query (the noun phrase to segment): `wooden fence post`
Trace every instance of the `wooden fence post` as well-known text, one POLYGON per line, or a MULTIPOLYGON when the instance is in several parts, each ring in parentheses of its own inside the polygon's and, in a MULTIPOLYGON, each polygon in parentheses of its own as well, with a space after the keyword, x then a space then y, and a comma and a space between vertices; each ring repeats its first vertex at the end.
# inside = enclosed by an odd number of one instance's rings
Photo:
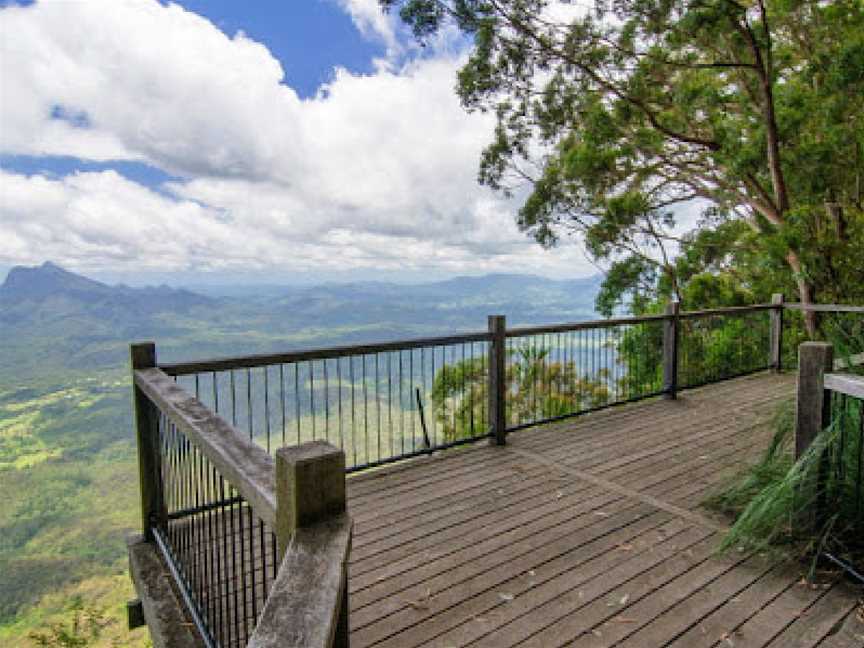
POLYGON ((488 414, 490 425, 491 444, 504 446, 506 442, 506 317, 499 315, 488 316, 488 329, 492 337, 489 348, 488 414))
POLYGON ((150 342, 130 344, 130 363, 133 376, 133 411, 138 453, 140 491, 142 518, 142 530, 145 540, 153 541, 152 527, 166 515, 164 501, 162 497, 160 461, 161 457, 158 446, 158 420, 156 411, 147 396, 134 383, 134 370, 156 367, 156 355, 155 344, 150 342))
POLYGON ((679 324, 680 303, 675 300, 667 304, 665 313, 667 317, 664 321, 663 332, 663 383, 664 399, 676 399, 678 387, 679 324))
POLYGON ((821 430, 830 425, 830 393, 824 389, 824 374, 833 371, 833 345, 822 342, 804 342, 799 347, 799 363, 797 393, 795 447, 797 460, 805 453, 821 430))
POLYGON ((774 293, 772 297, 771 303, 778 306, 771 311, 770 355, 771 359, 771 367, 774 372, 780 372, 782 369, 782 352, 784 311, 783 307, 784 297, 782 293, 774 293))
MULTIPOLYGON (((291 537, 297 529, 314 525, 346 512, 345 455, 343 451, 324 441, 314 441, 297 446, 279 448, 275 456, 276 484, 276 527, 277 545, 280 564, 291 541, 291 537)), ((336 628, 336 635, 332 644, 333 648, 349 648, 348 591, 347 563, 344 570, 339 617, 336 628)))

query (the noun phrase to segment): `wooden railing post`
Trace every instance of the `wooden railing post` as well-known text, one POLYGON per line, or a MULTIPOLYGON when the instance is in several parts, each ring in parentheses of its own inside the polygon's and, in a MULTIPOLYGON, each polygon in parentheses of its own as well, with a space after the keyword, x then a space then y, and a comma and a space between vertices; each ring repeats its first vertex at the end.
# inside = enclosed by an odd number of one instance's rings
POLYGON ((138 453, 140 490, 142 518, 142 530, 145 540, 153 541, 152 527, 165 517, 165 507, 161 489, 161 481, 160 454, 158 446, 158 422, 155 410, 149 399, 135 384, 134 375, 135 370, 152 368, 156 366, 156 353, 155 344, 151 342, 131 344, 130 349, 130 363, 133 374, 133 411, 138 453))
POLYGON ((489 358, 488 411, 491 443, 500 446, 506 445, 506 317, 501 315, 488 316, 488 330, 492 337, 489 348, 489 358))
POLYGON ((771 303, 778 306, 771 311, 770 354, 772 371, 779 372, 782 370, 783 321, 784 319, 784 308, 783 310, 784 297, 782 293, 774 293, 772 297, 771 303))
POLYGON ((680 322, 679 318, 680 306, 679 302, 673 301, 666 306, 663 330, 663 383, 664 399, 676 399, 678 386, 678 365, 680 322))
MULTIPOLYGON (((276 487, 276 534, 280 564, 294 534, 298 529, 310 527, 346 512, 345 455, 343 451, 324 441, 314 441, 298 446, 280 448, 275 455, 276 487)), ((347 562, 343 567, 343 582, 339 615, 332 644, 333 648, 349 648, 348 597, 347 562)))
POLYGON ((830 393, 824 389, 824 375, 833 371, 833 345, 822 342, 804 342, 799 347, 799 365, 797 391, 796 420, 796 436, 795 441, 796 459, 800 458, 808 449, 818 434, 830 424, 830 393))

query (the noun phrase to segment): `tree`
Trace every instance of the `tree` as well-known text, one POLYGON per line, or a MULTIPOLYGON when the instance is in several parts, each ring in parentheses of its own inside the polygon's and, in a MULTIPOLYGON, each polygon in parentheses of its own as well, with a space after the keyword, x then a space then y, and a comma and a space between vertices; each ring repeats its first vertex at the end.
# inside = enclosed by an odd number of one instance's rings
MULTIPOLYGON (((519 225, 544 245, 554 245, 563 233, 579 233, 593 258, 613 264, 611 302, 624 290, 637 293, 646 281, 658 290, 683 298, 677 255, 698 249, 703 257, 688 261, 708 271, 738 246, 755 252, 760 264, 783 268, 783 281, 792 284, 804 304, 831 294, 841 271, 861 280, 861 263, 848 268, 848 259, 864 239, 849 237, 851 224, 862 221, 862 171, 864 159, 864 5, 858 0, 599 0, 588 10, 576 3, 541 0, 379 0, 387 11, 396 7, 421 41, 451 23, 473 38, 473 49, 458 78, 458 93, 468 110, 495 111, 496 131, 480 160, 479 181, 510 194, 523 185, 528 189, 518 217, 519 225), (681 235, 680 209, 696 200, 711 205, 693 231, 681 235), (720 231, 716 248, 701 233, 720 231)), ((814 336, 818 321, 810 316, 806 325, 814 336)))
POLYGON ((75 596, 71 604, 71 619, 68 624, 64 623, 52 623, 47 630, 31 632, 29 636, 35 646, 55 648, 85 648, 101 637, 103 631, 115 621, 107 616, 104 610, 91 606, 85 606, 80 596, 75 596))
MULTIPOLYGON (((506 388, 506 421, 520 423, 526 421, 553 418, 607 404, 610 399, 610 371, 602 366, 591 375, 580 375, 576 362, 568 360, 553 359, 554 346, 547 343, 526 343, 508 351, 505 380, 506 388)), ((487 422, 488 390, 487 362, 483 357, 475 357, 441 369, 436 373, 433 384, 432 399, 435 404, 435 415, 447 442, 470 437, 487 422)))

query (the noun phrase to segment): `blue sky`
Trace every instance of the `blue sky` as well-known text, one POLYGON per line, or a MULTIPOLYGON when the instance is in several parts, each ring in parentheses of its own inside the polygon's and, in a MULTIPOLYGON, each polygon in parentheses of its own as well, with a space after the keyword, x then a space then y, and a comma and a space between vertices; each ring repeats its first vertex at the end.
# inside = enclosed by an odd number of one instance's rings
POLYGON ((372 60, 386 55, 386 47, 382 41, 365 37, 359 31, 349 15, 333 0, 256 0, 248 3, 235 0, 183 0, 179 3, 190 10, 207 17, 226 34, 232 35, 238 31, 243 31, 253 39, 266 43, 270 51, 282 64, 285 75, 285 83, 297 91, 301 97, 313 96, 320 85, 332 79, 334 67, 341 66, 357 73, 368 74, 374 71, 372 60))
POLYGON ((284 1, 187 0, 172 4, 156 0, 45 0, 35 3, 0 3, 0 238, 0 269, 50 260, 93 276, 139 283, 276 282, 367 278, 409 280, 503 271, 579 277, 594 272, 574 245, 544 252, 514 226, 520 198, 511 199, 476 185, 477 162, 495 127, 489 115, 465 113, 454 93, 455 78, 470 43, 450 30, 421 52, 396 16, 381 14, 376 0, 320 0, 284 1))
MULTIPOLYGON (((332 81, 335 68, 342 67, 359 74, 374 73, 373 60, 386 56, 386 46, 382 40, 363 35, 347 12, 334 0, 305 0, 295 1, 259 0, 249 3, 232 0, 181 0, 176 3, 208 19, 226 35, 231 36, 241 31, 256 41, 266 43, 271 54, 279 60, 285 74, 284 83, 304 98, 313 97, 322 84, 332 81)), ((0 168, 28 174, 41 172, 66 175, 77 170, 96 171, 114 168, 129 178, 156 189, 163 183, 177 177, 146 164, 118 161, 99 163, 72 157, 17 156, 0 154, 0 168)), ((27 6, 35 2, 7 2, 0 2, 0 6, 16 5, 27 6)))

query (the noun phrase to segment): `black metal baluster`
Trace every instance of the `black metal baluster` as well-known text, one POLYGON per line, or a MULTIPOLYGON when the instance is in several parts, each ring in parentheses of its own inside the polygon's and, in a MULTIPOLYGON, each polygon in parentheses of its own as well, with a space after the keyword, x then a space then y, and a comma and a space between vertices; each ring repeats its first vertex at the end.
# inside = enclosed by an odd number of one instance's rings
POLYGON ((329 442, 330 438, 329 433, 329 429, 330 425, 329 420, 329 383, 327 365, 327 361, 326 357, 323 361, 324 398, 325 420, 325 439, 329 442))
POLYGON ((339 445, 344 451, 344 440, 342 400, 343 390, 341 376, 341 358, 336 357, 336 369, 337 375, 336 379, 337 383, 337 391, 338 395, 337 404, 339 425, 338 423, 339 435, 339 445))
POLYGON ((234 606, 233 610, 234 614, 234 634, 236 642, 239 644, 240 640, 240 605, 238 593, 238 586, 239 580, 237 576, 238 561, 236 528, 235 517, 235 511, 236 503, 234 503, 235 492, 233 487, 229 485, 229 491, 232 502, 229 504, 230 524, 231 550, 232 556, 230 576, 234 606))
POLYGON ((379 373, 379 359, 380 353, 376 352, 374 357, 375 359, 375 403, 376 413, 377 435, 377 459, 379 462, 382 458, 381 447, 381 403, 379 391, 380 382, 379 373))
POLYGON ((351 388, 351 438, 353 459, 353 463, 357 465, 361 463, 357 458, 356 441, 356 432, 355 419, 356 421, 355 394, 354 365, 354 360, 353 356, 349 356, 349 377, 351 388))
POLYGON ((366 372, 366 356, 365 354, 361 356, 362 385, 363 389, 363 410, 364 446, 365 458, 364 463, 368 464, 371 460, 369 449, 368 426, 368 386, 366 372))
POLYGON ((314 379, 315 367, 314 360, 310 360, 308 364, 309 369, 310 399, 310 413, 312 429, 312 439, 316 441, 317 437, 316 423, 317 415, 315 406, 314 391, 314 379))
POLYGON ((285 391, 284 368, 284 364, 280 363, 279 366, 280 392, 282 433, 281 444, 284 448, 286 444, 286 404, 285 391))
POLYGON ((237 425, 236 400, 236 383, 235 372, 232 368, 229 373, 230 380, 231 400, 232 420, 232 424, 235 428, 237 425))
POLYGON ((250 620, 251 624, 247 622, 247 640, 250 629, 253 629, 258 616, 256 576, 257 567, 256 564, 255 539, 254 521, 251 506, 247 505, 246 509, 248 516, 248 521, 250 568, 250 587, 251 609, 251 616, 250 620))
POLYGON ((263 368, 264 374, 264 415, 265 423, 266 447, 268 454, 271 452, 271 429, 270 418, 269 395, 269 368, 266 364, 263 368))
POLYGON ((388 352, 387 357, 388 394, 388 427, 390 442, 390 446, 389 451, 391 456, 395 455, 394 433, 392 415, 392 352, 388 352))
POLYGON ((253 424, 252 392, 251 385, 252 382, 251 377, 251 369, 247 368, 246 372, 247 412, 248 431, 250 440, 254 439, 253 424))
POLYGON ((299 362, 294 362, 294 373, 295 383, 294 387, 295 405, 295 416, 297 431, 297 444, 301 445, 301 418, 300 399, 299 376, 299 362))
MULTIPOLYGON (((435 375, 435 346, 433 345, 430 350, 431 362, 431 368, 430 389, 428 393, 424 390, 424 397, 428 396, 430 402, 434 396, 433 392, 435 375)), ((437 447, 436 421, 437 418, 434 413, 434 403, 431 403, 433 405, 432 410, 432 428, 431 443, 432 447, 437 447)))

